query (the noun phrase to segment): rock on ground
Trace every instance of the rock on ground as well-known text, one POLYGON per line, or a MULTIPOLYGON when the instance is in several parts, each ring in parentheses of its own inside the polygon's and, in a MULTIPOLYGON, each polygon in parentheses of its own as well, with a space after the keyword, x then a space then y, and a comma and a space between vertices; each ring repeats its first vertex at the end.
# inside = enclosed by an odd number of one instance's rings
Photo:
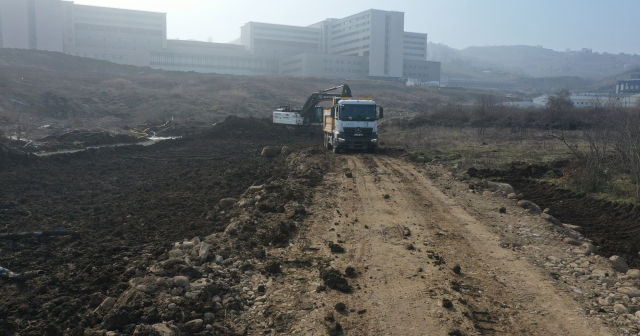
POLYGON ((281 153, 281 149, 280 147, 272 146, 265 146, 262 151, 261 154, 261 156, 266 157, 274 157, 281 153))
POLYGON ((536 214, 540 214, 542 213, 542 209, 536 204, 530 201, 525 200, 521 200, 516 204, 519 206, 531 212, 536 214))
POLYGON ((609 259, 612 266, 615 270, 622 273, 626 273, 628 269, 628 266, 626 262, 622 257, 613 255, 615 256, 610 257, 609 259))

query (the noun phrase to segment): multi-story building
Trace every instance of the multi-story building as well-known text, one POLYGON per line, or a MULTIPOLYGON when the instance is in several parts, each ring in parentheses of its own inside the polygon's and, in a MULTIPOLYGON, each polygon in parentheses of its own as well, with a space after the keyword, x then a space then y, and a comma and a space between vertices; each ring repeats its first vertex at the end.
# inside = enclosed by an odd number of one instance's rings
POLYGON ((7 48, 32 49, 63 52, 62 42, 63 36, 61 28, 62 17, 60 0, 0 0, 0 47, 7 48))
POLYGON ((168 70, 185 71, 193 71, 209 73, 222 73, 240 75, 271 74, 276 74, 278 67, 278 59, 257 56, 250 53, 241 45, 192 41, 172 40, 168 40, 167 47, 162 49, 150 51, 150 67, 168 70))
MULTIPOLYGON (((103 59, 118 63, 140 66, 149 66, 149 50, 161 50, 167 48, 166 29, 166 14, 142 11, 125 10, 101 7, 78 5, 71 2, 57 0, 62 6, 62 27, 64 39, 63 46, 64 52, 71 55, 103 59)), ((1 1, 15 1, 13 0, 0 0, 1 1)), ((37 3, 43 0, 36 0, 37 3)))
POLYGON ((302 53, 318 53, 320 45, 320 31, 315 28, 292 26, 274 24, 247 22, 241 29, 241 42, 250 53, 254 55, 266 56, 279 59, 285 57, 302 53))
POLYGON ((435 82, 440 81, 440 63, 426 61, 427 34, 404 32, 404 13, 378 10, 369 10, 340 19, 328 19, 306 27, 250 22, 241 27, 238 43, 213 43, 167 39, 166 13, 159 13, 81 5, 61 0, 0 0, 0 47, 57 51, 76 56, 107 60, 112 62, 170 70, 226 73, 239 75, 276 74, 291 76, 305 76, 355 78, 411 78, 418 81, 435 82))

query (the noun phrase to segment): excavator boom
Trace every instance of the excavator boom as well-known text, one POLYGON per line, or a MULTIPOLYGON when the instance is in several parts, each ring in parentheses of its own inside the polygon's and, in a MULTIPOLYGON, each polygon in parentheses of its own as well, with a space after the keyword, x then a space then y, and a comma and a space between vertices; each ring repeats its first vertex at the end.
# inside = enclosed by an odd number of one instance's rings
POLYGON ((308 98, 303 107, 299 112, 301 117, 305 119, 305 124, 318 123, 322 122, 321 116, 316 116, 315 109, 319 102, 332 100, 336 97, 341 98, 339 97, 351 98, 352 96, 351 91, 348 85, 344 84, 342 85, 323 90, 314 93, 308 98), (342 92, 338 94, 336 93, 326 93, 335 90, 342 88, 342 92))
POLYGON ((274 112, 274 123, 279 123, 293 125, 309 125, 322 123, 322 116, 316 113, 316 107, 320 102, 333 100, 335 98, 351 98, 352 96, 350 87, 345 84, 316 92, 310 95, 303 106, 301 110, 293 110, 289 108, 280 108, 274 112), (341 93, 328 93, 337 89, 342 89, 341 93))

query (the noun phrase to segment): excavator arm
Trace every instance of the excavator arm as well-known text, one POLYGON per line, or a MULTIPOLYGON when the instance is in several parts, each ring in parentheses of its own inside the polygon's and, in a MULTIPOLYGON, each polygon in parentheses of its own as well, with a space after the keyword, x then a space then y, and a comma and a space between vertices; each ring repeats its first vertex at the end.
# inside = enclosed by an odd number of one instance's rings
POLYGON ((308 98, 303 107, 300 111, 300 116, 304 118, 304 124, 318 123, 322 122, 316 117, 315 109, 319 102, 331 100, 336 97, 340 97, 351 98, 352 96, 351 91, 348 85, 344 84, 342 85, 323 90, 314 93, 308 98), (326 93, 328 92, 336 90, 342 88, 342 93, 326 93))

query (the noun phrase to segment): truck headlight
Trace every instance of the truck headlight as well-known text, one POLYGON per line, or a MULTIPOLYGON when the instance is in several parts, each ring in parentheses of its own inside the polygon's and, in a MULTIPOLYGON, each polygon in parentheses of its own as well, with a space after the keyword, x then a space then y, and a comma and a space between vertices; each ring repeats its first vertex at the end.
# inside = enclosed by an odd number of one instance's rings
POLYGON ((344 142, 346 140, 343 138, 338 138, 337 140, 340 142, 344 142))
POLYGON ((376 143, 377 143, 378 139, 371 139, 371 142, 376 143))

